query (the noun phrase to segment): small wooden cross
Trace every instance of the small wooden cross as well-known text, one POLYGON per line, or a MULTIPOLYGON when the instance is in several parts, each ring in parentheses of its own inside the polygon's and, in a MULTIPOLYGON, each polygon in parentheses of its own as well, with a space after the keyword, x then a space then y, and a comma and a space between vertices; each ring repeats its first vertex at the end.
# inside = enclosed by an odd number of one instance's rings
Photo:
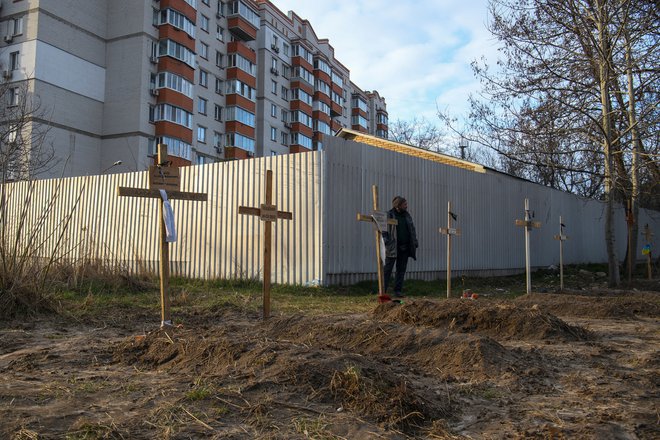
POLYGON ((357 213, 357 221, 371 222, 373 224, 375 232, 376 248, 377 266, 379 301, 383 302, 385 301, 384 282, 384 274, 380 243, 382 238, 382 233, 388 230, 387 225, 398 225, 398 220, 388 218, 387 212, 379 211, 378 200, 378 187, 375 185, 372 186, 373 208, 373 213, 369 215, 357 213))
POLYGON ((452 235, 460 236, 461 234, 460 229, 452 228, 452 218, 456 221, 456 216, 451 210, 451 203, 452 202, 448 201, 447 216, 447 228, 442 227, 439 229, 440 233, 447 235, 447 298, 451 298, 451 247, 452 235))
POLYGON ((207 201, 207 193, 180 192, 179 167, 170 167, 167 152, 167 145, 159 144, 158 149, 157 164, 149 167, 149 189, 125 187, 118 187, 118 195, 123 196, 159 199, 160 255, 160 283, 161 305, 161 326, 172 325, 168 290, 169 286, 169 244, 166 240, 166 234, 164 218, 164 202, 161 197, 160 189, 166 190, 168 200, 175 199, 193 201, 207 201))
POLYGON ((272 170, 266 170, 265 195, 265 204, 261 204, 259 208, 239 206, 239 214, 259 216, 261 221, 265 222, 264 239, 263 281, 263 319, 269 318, 271 309, 270 298, 271 274, 272 267, 271 260, 272 223, 280 219, 292 220, 292 212, 278 211, 276 205, 273 204, 272 183, 272 170))
POLYGON ((559 261, 560 271, 560 290, 564 291, 563 290, 564 286, 563 280, 564 282, 563 273, 563 242, 569 238, 568 236, 564 234, 563 229, 565 226, 562 221, 562 217, 560 215, 559 220, 560 225, 559 234, 554 236, 554 240, 559 240, 560 250, 560 257, 559 261))
POLYGON ((541 228, 541 222, 531 221, 532 216, 530 214, 529 201, 526 197, 525 202, 525 220, 520 220, 516 219, 515 222, 516 226, 521 226, 525 228, 525 240, 526 262, 526 288, 527 294, 531 294, 531 279, 530 256, 530 232, 532 228, 541 228))
POLYGON ((644 228, 644 235, 646 242, 646 246, 648 246, 647 261, 647 266, 648 280, 652 279, 652 251, 651 244, 652 238, 655 234, 651 231, 649 226, 647 222, 644 228))

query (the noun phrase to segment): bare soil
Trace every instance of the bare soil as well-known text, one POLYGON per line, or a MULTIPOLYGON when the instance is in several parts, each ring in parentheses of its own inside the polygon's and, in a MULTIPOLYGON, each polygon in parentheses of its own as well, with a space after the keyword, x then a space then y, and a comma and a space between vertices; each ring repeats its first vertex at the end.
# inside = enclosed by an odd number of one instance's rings
POLYGON ((192 311, 183 317, 184 327, 145 332, 147 317, 125 311, 110 324, 73 322, 47 317, 33 322, 16 322, 0 325, 0 438, 87 439, 101 438, 346 439, 523 439, 660 439, 660 292, 599 289, 556 294, 534 294, 509 300, 481 296, 478 300, 406 300, 400 305, 382 303, 366 314, 313 316, 285 315, 262 321, 259 316, 231 306, 192 311))

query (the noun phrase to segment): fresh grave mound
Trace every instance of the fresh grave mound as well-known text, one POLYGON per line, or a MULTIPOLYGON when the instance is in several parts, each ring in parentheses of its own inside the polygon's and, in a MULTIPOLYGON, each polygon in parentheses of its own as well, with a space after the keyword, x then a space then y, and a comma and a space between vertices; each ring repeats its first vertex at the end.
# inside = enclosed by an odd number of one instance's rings
POLYGON ((279 341, 267 337, 259 328, 249 336, 236 335, 230 338, 217 329, 208 332, 174 329, 160 330, 140 338, 129 338, 117 347, 115 360, 197 377, 213 377, 226 385, 231 383, 245 395, 268 396, 275 406, 280 402, 314 404, 319 412, 335 413, 338 408, 360 418, 382 424, 390 428, 410 433, 429 428, 434 420, 444 419, 452 413, 444 393, 438 393, 410 379, 409 370, 385 365, 379 359, 335 350, 326 350, 285 340, 279 341))
POLYGON ((537 307, 500 302, 451 299, 442 302, 430 301, 414 301, 401 305, 381 304, 374 311, 374 316, 379 320, 446 328, 451 331, 467 333, 476 332, 498 338, 530 340, 538 340, 551 339, 567 341, 585 340, 590 338, 590 333, 581 327, 570 325, 553 315, 537 307))
POLYGON ((541 309, 549 313, 562 316, 598 318, 623 318, 630 319, 638 316, 657 318, 660 314, 660 293, 648 292, 642 292, 618 296, 614 296, 604 291, 602 296, 596 296, 598 292, 592 291, 584 295, 548 294, 542 294, 534 293, 516 298, 515 304, 525 307, 537 305, 541 309))
POLYGON ((357 316, 347 317, 308 317, 301 314, 287 317, 275 318, 266 323, 266 334, 278 335, 281 340, 286 340, 307 346, 322 347, 334 350, 355 353, 374 359, 380 359, 389 369, 414 370, 426 375, 453 381, 474 381, 478 382, 501 377, 520 369, 522 364, 533 364, 526 367, 542 368, 542 362, 532 356, 523 356, 506 348, 488 336, 464 334, 447 334, 447 330, 425 326, 420 326, 397 322, 384 322, 357 316))

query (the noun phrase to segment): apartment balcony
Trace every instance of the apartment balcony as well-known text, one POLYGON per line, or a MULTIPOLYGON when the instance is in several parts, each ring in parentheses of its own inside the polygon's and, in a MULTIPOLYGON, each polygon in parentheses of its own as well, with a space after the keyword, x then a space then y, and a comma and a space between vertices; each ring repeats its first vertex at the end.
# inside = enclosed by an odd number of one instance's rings
POLYGON ((248 159, 254 157, 254 154, 251 152, 243 149, 239 147, 231 146, 225 146, 224 149, 224 153, 225 159, 233 159, 237 160, 248 159))
POLYGON ((337 116, 341 116, 342 114, 342 106, 333 101, 331 105, 331 116, 335 117, 337 116))
POLYGON ((258 29, 253 26, 249 21, 240 16, 235 16, 228 18, 228 28, 230 32, 238 38, 245 41, 252 41, 256 39, 258 29))
POLYGON ((227 44, 227 54, 232 54, 237 53, 241 55, 255 65, 257 62, 257 57, 256 52, 249 47, 241 41, 233 41, 228 43, 227 44))

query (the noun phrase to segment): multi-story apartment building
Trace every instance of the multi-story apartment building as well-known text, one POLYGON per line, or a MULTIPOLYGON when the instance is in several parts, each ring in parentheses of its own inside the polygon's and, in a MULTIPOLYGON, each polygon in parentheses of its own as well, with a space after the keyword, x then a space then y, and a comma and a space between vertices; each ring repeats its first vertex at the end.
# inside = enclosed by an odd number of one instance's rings
POLYGON ((151 165, 156 143, 167 143, 172 163, 182 165, 322 149, 323 137, 352 124, 354 113, 351 102, 356 93, 366 99, 367 132, 387 136, 387 114, 384 100, 375 92, 363 92, 350 81, 350 70, 337 60, 328 39, 318 39, 310 23, 291 12, 285 14, 267 0, 19 0, 0 0, 0 32, 5 36, 0 45, 0 63, 5 86, 23 84, 40 104, 40 113, 33 123, 48 127, 48 140, 60 162, 48 174, 68 176, 99 173, 120 159, 124 164, 112 171, 141 170, 151 165))

